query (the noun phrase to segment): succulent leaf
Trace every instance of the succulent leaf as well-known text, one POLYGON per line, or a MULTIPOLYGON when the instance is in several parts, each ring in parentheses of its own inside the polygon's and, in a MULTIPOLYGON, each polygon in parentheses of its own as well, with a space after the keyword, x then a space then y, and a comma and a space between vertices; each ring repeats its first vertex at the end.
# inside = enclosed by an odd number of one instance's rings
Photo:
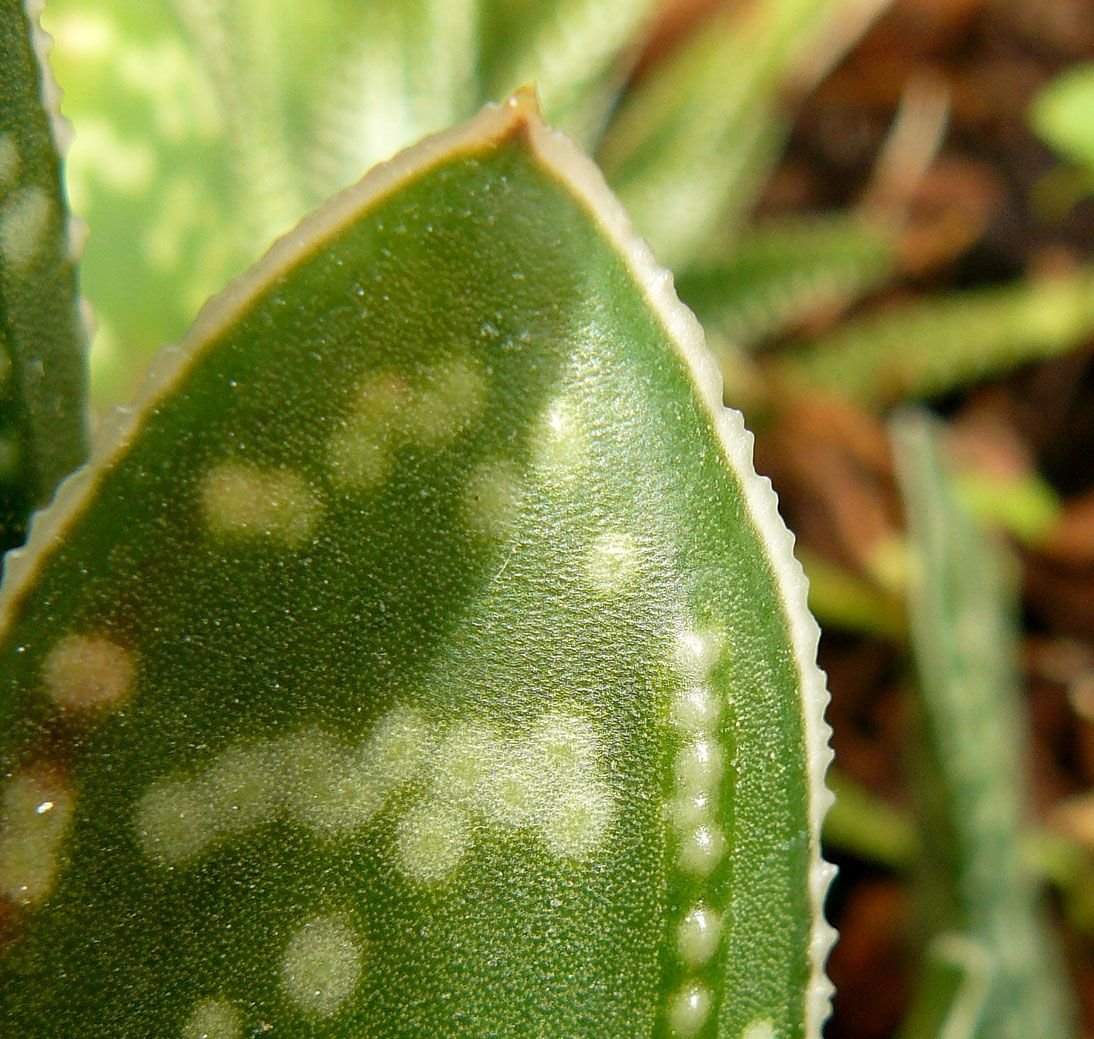
POLYGON ((1061 964, 1042 921, 1035 878, 1022 848, 1027 800, 1023 754, 1025 721, 1018 693, 1015 600, 1000 551, 960 506, 930 418, 907 412, 894 425, 894 449, 911 534, 912 562, 908 595, 911 633, 918 679, 920 725, 916 780, 922 796, 922 857, 924 920, 936 939, 924 962, 920 1012, 912 1015, 909 1036, 928 1035, 917 1023, 920 1016, 937 1021, 951 1013, 965 1016, 969 1037, 1020 1039, 1034 1035, 1066 1037, 1075 1033, 1061 964), (955 948, 953 935, 959 936, 956 948, 970 950, 945 971, 940 950, 955 948))
POLYGON ((993 288, 932 297, 921 302, 892 307, 846 322, 834 333, 803 343, 776 366, 780 376, 872 406, 884 406, 905 398, 931 396, 1008 371, 1020 364, 1064 353, 1082 344, 1094 330, 1094 269, 1085 267, 1063 276, 1022 281, 993 288))
POLYGON ((818 856, 827 751, 815 626, 770 486, 751 470, 751 439, 722 400, 700 333, 588 160, 544 125, 524 95, 381 166, 281 241, 257 267, 207 307, 183 345, 162 362, 137 406, 100 440, 89 467, 69 481, 10 568, 0 602, 0 908, 0 1035, 59 1039, 122 1035, 240 1037, 268 1028, 309 1036, 511 1035, 755 1039, 818 1037, 829 993, 821 968, 832 934, 819 909, 831 873, 818 856))
POLYGON ((627 95, 597 154, 611 183, 658 257, 675 269, 682 269, 708 240, 712 226, 746 210, 768 167, 775 162, 786 130, 777 97, 802 55, 805 44, 831 28, 846 0, 766 0, 741 12, 736 10, 716 16, 627 95))
POLYGON ((58 482, 85 459, 87 434, 85 357, 86 337, 77 288, 76 257, 81 244, 79 227, 70 223, 61 182, 61 156, 69 131, 56 109, 57 91, 43 60, 48 41, 39 28, 36 15, 16 0, 0 0, 0 553, 21 541, 29 511, 48 502, 58 482))
POLYGON ((713 331, 736 345, 747 346, 827 308, 845 306, 885 282, 895 268, 895 242, 892 234, 860 219, 843 216, 809 217, 769 223, 743 233, 720 260, 706 260, 692 267, 680 278, 679 291, 686 303, 696 311, 709 335, 713 331))

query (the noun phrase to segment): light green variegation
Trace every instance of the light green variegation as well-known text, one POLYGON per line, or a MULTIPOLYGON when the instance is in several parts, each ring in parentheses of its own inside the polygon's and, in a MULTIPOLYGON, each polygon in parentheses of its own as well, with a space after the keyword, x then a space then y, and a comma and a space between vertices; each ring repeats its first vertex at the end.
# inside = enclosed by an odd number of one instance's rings
POLYGON ((919 743, 914 780, 921 797, 923 923, 928 941, 919 996, 904 1033, 907 1038, 1026 1039, 1031 1036, 1069 1037, 1075 1032, 1055 950, 1040 918, 1035 879, 1023 847, 1026 801, 1023 754, 1025 721, 1018 696, 1013 595, 997 548, 960 508, 929 418, 905 413, 894 426, 894 445, 913 547, 909 610, 919 689, 919 743))
POLYGON ((288 236, 240 282, 208 306, 181 347, 162 362, 137 408, 101 437, 90 466, 71 479, 10 566, 0 606, 0 812, 0 1036, 26 1039, 285 1036, 510 1036, 708 1039, 817 1039, 828 1001, 821 965, 832 936, 819 911, 830 874, 818 855, 827 752, 814 625, 770 488, 751 471, 751 438, 727 411, 700 333, 586 158, 543 125, 524 96, 379 168, 288 236))
POLYGON ((85 459, 86 447, 85 332, 79 308, 75 263, 80 244, 80 229, 70 224, 61 184, 60 155, 70 130, 56 112, 56 88, 44 63, 47 41, 22 3, 0 0, 0 553, 21 541, 29 511, 47 502, 60 479, 85 459))

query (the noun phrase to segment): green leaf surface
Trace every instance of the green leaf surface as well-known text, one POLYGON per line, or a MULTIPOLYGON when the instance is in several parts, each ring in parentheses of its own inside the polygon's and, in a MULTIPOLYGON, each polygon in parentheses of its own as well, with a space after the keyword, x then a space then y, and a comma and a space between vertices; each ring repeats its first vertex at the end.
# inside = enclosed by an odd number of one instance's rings
POLYGON ((1019 365, 1066 352, 1082 344, 1094 331, 1094 269, 1085 267, 1065 276, 1017 282, 999 287, 932 297, 921 302, 888 308, 844 323, 836 332, 801 344, 775 367, 780 375, 814 389, 824 390, 869 406, 882 406, 910 397, 927 397, 1006 372, 1019 365))
MULTIPOLYGON (((1017 679, 1016 598, 995 545, 963 512, 943 462, 930 419, 907 413, 894 426, 896 460, 912 538, 913 564, 909 592, 909 610, 919 689, 920 743, 916 781, 923 799, 923 901, 926 929, 935 935, 958 934, 988 962, 980 971, 986 994, 976 1000, 968 1030, 957 1034, 994 1039, 1027 1039, 1031 1036, 1065 1037, 1075 1034, 1062 969, 1041 917, 1035 880, 1026 857, 1023 836, 1027 806, 1023 752, 1027 744, 1017 679)), ((924 1003, 938 1011, 936 965, 924 964, 924 1003)), ((974 1006, 959 994, 968 987, 961 983, 951 998, 966 1007, 974 1006)))
POLYGON ((832 935, 819 910, 831 872, 818 855, 827 751, 815 626, 770 486, 751 470, 751 437, 721 403, 721 387, 698 330, 587 158, 544 126, 525 96, 384 165, 281 241, 257 267, 205 310, 184 344, 162 361, 138 405, 101 436, 90 466, 68 482, 8 571, 0 605, 0 975, 1 1035, 27 1038, 296 1036, 510 1036, 708 1039, 818 1039, 829 991, 821 966, 832 935))
POLYGON ((56 88, 44 63, 48 41, 23 3, 0 0, 0 553, 21 541, 29 511, 47 502, 60 480, 86 459, 87 431, 85 359, 86 339, 78 294, 75 255, 80 247, 79 229, 70 225, 62 186, 60 154, 69 131, 56 110, 56 88))
POLYGON ((820 311, 846 305, 885 282, 895 269, 895 243, 893 236, 880 227, 843 215, 824 217, 806 217, 772 222, 745 232, 726 249, 726 255, 715 261, 705 260, 687 270, 680 278, 678 287, 682 298, 699 316, 705 329, 740 346, 749 346, 820 311))

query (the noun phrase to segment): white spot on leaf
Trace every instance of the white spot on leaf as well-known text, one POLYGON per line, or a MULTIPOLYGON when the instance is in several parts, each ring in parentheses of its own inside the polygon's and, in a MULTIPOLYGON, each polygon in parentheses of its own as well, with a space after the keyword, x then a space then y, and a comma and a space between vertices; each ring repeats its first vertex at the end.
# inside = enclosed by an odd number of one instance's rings
POLYGON ((46 244, 46 238, 54 206, 45 191, 35 186, 26 186, 15 191, 4 199, 0 207, 0 257, 11 270, 18 274, 24 273, 40 256, 46 244))
POLYGON ((680 1039, 691 1039, 701 1031, 709 1018, 713 1004, 711 993, 705 986, 697 983, 690 983, 680 990, 673 998, 669 1005, 668 1018, 671 1033, 680 1039))
POLYGON ((261 540, 267 538, 290 547, 298 547, 308 541, 321 518, 322 508, 316 496, 302 476, 288 469, 274 469, 239 463, 224 463, 207 471, 201 483, 200 498, 203 511, 210 530, 217 535, 261 540))
POLYGON ((624 590, 634 582, 639 570, 639 555, 637 543, 632 535, 621 532, 612 532, 598 537, 587 551, 584 562, 584 573, 588 582, 596 592, 612 593, 624 590))
POLYGON ((130 696, 135 685, 136 667, 131 652, 100 634, 64 636, 48 653, 43 670, 43 681, 46 692, 55 703, 65 709, 86 711, 118 706, 130 696))
POLYGON ((691 741, 678 752, 675 763, 675 778, 678 789, 685 794, 708 793, 711 797, 715 796, 722 779, 724 764, 724 756, 721 746, 711 738, 700 737, 691 741))
POLYGON ((287 995, 298 1008, 315 1017, 330 1018, 336 1015, 353 996, 359 982, 362 970, 362 952, 357 935, 338 917, 320 917, 305 924, 292 936, 284 955, 281 972, 282 987, 287 995))
POLYGON ((552 801, 548 802, 541 826, 542 833, 549 849, 560 858, 571 860, 586 860, 601 844, 612 818, 613 806, 610 792, 602 783, 590 783, 586 785, 575 784, 558 790, 552 801))
POLYGON ((521 491, 519 477, 515 466, 502 460, 480 464, 470 475, 465 488, 462 515, 465 523, 472 532, 484 537, 500 538, 510 531, 516 513, 521 491))
POLYGON ((0 893, 9 900, 25 905, 39 901, 50 893, 58 870, 61 848, 72 821, 74 802, 73 793, 57 771, 47 766, 39 766, 15 774, 5 784, 0 802, 0 893))
POLYGON ((182 1030, 182 1039, 242 1039, 243 1031, 240 1013, 233 1005, 224 1000, 206 999, 197 1004, 182 1030))
POLYGON ((722 922, 718 914, 701 905, 692 908, 684 917, 677 929, 677 948, 681 960, 688 968, 696 968, 707 964, 717 951, 722 931, 722 922))
POLYGON ((682 837, 678 854, 678 862, 681 869, 685 872, 701 878, 706 878, 717 866, 725 852, 725 837, 717 827, 710 825, 700 825, 682 837))
POLYGON ((396 856, 400 870, 409 878, 427 884, 442 881, 454 871, 463 857, 470 843, 469 821, 464 812, 451 804, 426 802, 413 807, 398 823, 396 835, 396 856))
POLYGON ((564 400, 556 400, 545 411, 537 426, 533 443, 537 463, 548 475, 557 476, 573 475, 582 468, 586 459, 588 447, 586 435, 573 407, 564 400))

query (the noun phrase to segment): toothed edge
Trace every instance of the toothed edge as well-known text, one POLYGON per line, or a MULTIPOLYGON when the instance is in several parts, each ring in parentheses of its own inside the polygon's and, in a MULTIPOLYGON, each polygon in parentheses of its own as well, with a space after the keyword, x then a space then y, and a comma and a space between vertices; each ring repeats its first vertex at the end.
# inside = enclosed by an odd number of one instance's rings
MULTIPOLYGON (((834 755, 830 745, 831 729, 823 716, 829 699, 825 676, 816 663, 820 629, 807 607, 808 581, 793 553, 794 537, 778 513, 778 499, 768 478, 757 475, 753 462, 754 436, 746 429, 741 412, 724 406, 722 375, 706 346, 703 330, 695 316, 677 297, 671 273, 660 267, 646 242, 638 236, 625 209, 609 188, 600 170, 568 136, 545 126, 535 113, 528 119, 532 143, 537 152, 579 198, 621 254, 692 374, 694 386, 709 412, 727 458, 741 484, 748 510, 759 533, 784 606, 801 687, 808 760, 811 862, 809 891, 813 909, 812 959, 814 972, 804 1001, 807 1039, 817 1039, 830 1012, 833 989, 823 967, 837 936, 823 914, 824 900, 837 869, 821 857, 820 838, 823 820, 834 799, 824 780, 834 755)), ((520 94, 509 104, 535 104, 520 94)))
MULTIPOLYGON (((41 17, 47 0, 25 0, 24 12, 31 29, 31 42, 37 61, 39 72, 40 96, 49 120, 50 132, 62 169, 60 189, 65 215, 65 231, 68 260, 75 266, 81 259, 90 231, 87 223, 72 211, 67 194, 67 185, 63 172, 66 156, 75 137, 73 125, 61 112, 63 93, 52 71, 50 57, 54 44, 53 37, 41 27, 41 17)), ((93 339, 96 325, 89 302, 81 295, 78 302, 80 322, 88 350, 93 339)))
POLYGON ((793 554, 794 539, 778 513, 777 497, 768 479, 755 474, 752 439, 739 412, 723 406, 721 374, 705 345, 704 333, 695 316, 676 297, 671 274, 659 266, 592 160, 567 136, 543 125, 534 93, 523 89, 502 105, 489 105, 468 123, 426 139, 380 165, 277 241, 259 262, 206 304, 182 343, 161 352, 133 406, 116 410, 101 426, 88 464, 61 483, 53 503, 33 517, 26 547, 9 553, 0 596, 0 635, 10 626, 22 595, 45 560, 90 500, 101 477, 123 456, 142 419, 166 395, 202 353, 260 293, 297 262, 317 250, 356 217, 410 179, 457 155, 474 153, 515 131, 524 130, 536 155, 575 195, 619 252, 693 377, 695 389, 707 408, 728 462, 737 476, 784 603, 801 688, 808 761, 811 862, 809 892, 813 910, 811 953, 813 969, 809 989, 804 995, 807 1039, 818 1039, 829 1012, 832 989, 823 966, 837 935, 823 916, 823 902, 836 869, 821 858, 820 833, 824 817, 834 798, 824 781, 832 756, 824 711, 829 699, 824 676, 816 662, 819 628, 807 607, 808 580, 793 554))
POLYGON ((26 0, 24 11, 31 28, 31 42, 37 58, 40 78, 40 97, 50 119, 51 134, 58 154, 63 158, 74 138, 74 131, 71 122, 61 114, 60 106, 63 94, 52 72, 49 56, 53 46, 53 38, 41 27, 40 18, 45 6, 45 0, 26 0))

